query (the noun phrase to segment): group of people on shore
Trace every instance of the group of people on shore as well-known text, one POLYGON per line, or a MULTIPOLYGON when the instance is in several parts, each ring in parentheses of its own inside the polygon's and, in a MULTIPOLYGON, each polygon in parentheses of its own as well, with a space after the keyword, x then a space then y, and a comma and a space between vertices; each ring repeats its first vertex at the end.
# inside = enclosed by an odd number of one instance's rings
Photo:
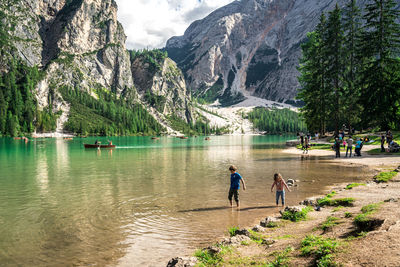
POLYGON ((363 139, 361 138, 356 139, 355 143, 351 135, 345 140, 344 139, 345 136, 343 132, 338 134, 340 136, 336 136, 335 139, 334 143, 332 147, 335 150, 336 154, 335 158, 340 158, 340 149, 342 145, 346 149, 346 153, 345 157, 352 157, 353 144, 354 146, 355 144, 355 155, 353 156, 361 156, 361 150, 365 142, 369 142, 368 136, 363 139))
POLYGON ((395 153, 400 151, 400 145, 393 140, 393 135, 389 129, 386 134, 386 142, 388 145, 387 149, 384 148, 385 139, 385 135, 383 133, 381 136, 381 152, 390 152, 395 153))
MULTIPOLYGON (((335 138, 334 144, 332 147, 336 153, 336 158, 340 157, 340 149, 342 145, 346 149, 346 153, 345 157, 351 157, 352 155, 353 144, 355 144, 355 156, 361 156, 361 150, 364 144, 371 142, 374 142, 374 140, 370 140, 368 136, 362 138, 358 138, 354 141, 351 135, 345 140, 345 135, 342 130, 335 138)), ((400 151, 400 147, 397 143, 393 141, 393 136, 390 130, 385 133, 381 135, 381 152, 396 152, 400 151), (385 140, 388 145, 387 149, 384 148, 385 140)))

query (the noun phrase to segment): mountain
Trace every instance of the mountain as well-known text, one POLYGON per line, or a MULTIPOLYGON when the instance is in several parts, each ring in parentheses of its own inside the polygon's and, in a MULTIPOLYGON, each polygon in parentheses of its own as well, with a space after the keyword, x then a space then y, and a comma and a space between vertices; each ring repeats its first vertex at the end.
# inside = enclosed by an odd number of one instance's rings
MULTIPOLYGON (((335 1, 331 0, 243 0, 234 2, 215 11, 203 19, 193 22, 185 32, 183 36, 173 37, 167 41, 165 50, 184 72, 189 88, 207 100, 212 101, 218 98, 223 104, 228 105, 238 102, 251 95, 275 101, 293 103, 299 87, 297 68, 301 54, 301 45, 304 41, 308 32, 313 31, 319 20, 321 13, 329 11, 338 3, 341 7, 348 1, 344 0, 335 1)), ((368 0, 358 0, 359 5, 363 7, 368 0)))
MULTIPOLYGON (((57 121, 56 131, 62 132, 64 128, 75 131, 79 126, 85 131, 91 133, 99 132, 117 134, 141 132, 144 128, 149 132, 162 131, 161 127, 172 131, 168 117, 171 113, 186 123, 195 120, 190 102, 190 94, 186 89, 182 74, 171 60, 163 57, 158 59, 157 65, 163 66, 143 75, 149 63, 138 58, 134 61, 125 46, 126 37, 122 26, 117 19, 117 6, 114 0, 3 0, 0 4, 1 25, 3 30, 0 38, 4 44, 0 56, 0 73, 7 74, 11 72, 17 73, 16 77, 26 75, 27 71, 18 74, 19 64, 26 65, 27 70, 37 68, 40 74, 33 91, 38 111, 47 110, 57 121), (128 130, 120 122, 126 122, 126 116, 141 117, 140 113, 132 114, 138 110, 149 113, 161 125, 153 127, 130 125, 128 130), (148 94, 142 92, 148 92, 154 97, 163 98, 163 110, 154 109, 148 102, 148 94), (85 126, 85 121, 89 122, 95 118, 105 124, 100 126, 93 125, 85 126), (76 90, 80 91, 72 94, 76 90)), ((11 112, 11 120, 21 122, 24 118, 22 113, 9 108, 2 112, 11 112)), ((16 86, 22 87, 23 81, 17 79, 16 86)), ((6 120, 6 126, 12 123, 6 120)), ((45 127, 43 131, 55 129, 49 129, 45 127)), ((23 102, 26 98, 22 93, 23 102)))

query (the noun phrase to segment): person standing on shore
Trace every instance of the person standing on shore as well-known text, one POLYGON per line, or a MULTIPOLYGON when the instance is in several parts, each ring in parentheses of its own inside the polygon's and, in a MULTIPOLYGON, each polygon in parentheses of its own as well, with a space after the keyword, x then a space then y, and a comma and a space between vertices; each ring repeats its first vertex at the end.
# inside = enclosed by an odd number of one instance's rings
POLYGON ((300 132, 300 140, 302 148, 303 150, 304 148, 304 137, 302 132, 300 132))
POLYGON ((385 137, 383 133, 381 136, 381 152, 385 152, 384 144, 385 142, 385 137))
POLYGON ((232 197, 234 197, 235 201, 237 205, 237 209, 240 209, 239 193, 240 185, 240 181, 241 181, 243 186, 243 190, 246 190, 246 186, 244 180, 238 172, 237 174, 237 167, 233 165, 232 164, 229 168, 229 170, 231 173, 231 182, 228 198, 230 202, 231 208, 233 207, 232 197))
POLYGON ((362 143, 361 138, 359 138, 356 143, 355 151, 356 155, 357 156, 361 156, 361 149, 363 144, 362 143))
POLYGON ((390 144, 393 139, 393 136, 390 130, 388 130, 386 136, 386 141, 388 145, 388 148, 390 144))
POLYGON ((335 139, 334 148, 336 152, 336 154, 335 158, 340 158, 340 151, 341 143, 339 139, 340 138, 337 138, 335 139))
POLYGON ((276 206, 280 205, 279 204, 279 198, 281 198, 282 207, 284 207, 285 203, 285 192, 284 188, 286 188, 290 193, 290 190, 285 182, 282 177, 280 173, 275 173, 274 176, 274 181, 271 187, 271 192, 273 192, 273 188, 276 187, 276 206))
POLYGON ((308 154, 309 142, 308 136, 307 138, 306 136, 304 140, 303 153, 304 153, 308 154))
POLYGON ((350 137, 347 139, 347 143, 346 156, 344 157, 348 157, 348 153, 350 150, 350 157, 352 157, 352 151, 353 141, 352 136, 348 136, 350 137))

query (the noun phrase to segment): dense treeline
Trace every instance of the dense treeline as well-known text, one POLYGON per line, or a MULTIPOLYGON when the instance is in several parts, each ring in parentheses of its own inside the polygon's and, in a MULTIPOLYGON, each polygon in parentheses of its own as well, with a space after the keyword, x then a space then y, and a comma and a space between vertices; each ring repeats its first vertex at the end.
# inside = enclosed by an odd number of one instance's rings
POLYGON ((208 122, 207 119, 200 116, 199 117, 195 122, 191 122, 187 123, 176 115, 172 115, 168 117, 168 118, 170 122, 173 129, 183 133, 187 135, 202 135, 217 134, 215 135, 225 134, 229 133, 228 127, 225 127, 219 128, 215 126, 211 127, 208 122))
POLYGON ((145 49, 141 50, 130 50, 130 59, 132 64, 137 58, 141 58, 144 62, 149 64, 149 71, 153 73, 154 73, 161 70, 162 66, 162 64, 164 61, 168 56, 167 52, 157 49, 147 50, 149 49, 145 49))
POLYGON ((54 114, 52 111, 54 95, 51 91, 48 97, 49 107, 43 110, 38 109, 36 97, 34 93, 35 88, 42 75, 37 67, 27 67, 22 61, 10 60, 8 68, 8 72, 4 73, 0 76, 0 134, 14 136, 21 134, 27 134, 32 133, 36 129, 43 132, 56 130, 56 122, 58 114, 54 114))
POLYGON ((252 111, 247 114, 247 118, 253 123, 254 127, 261 131, 265 131, 271 134, 283 133, 287 133, 306 132, 307 130, 306 126, 302 119, 300 118, 298 113, 295 112, 288 109, 270 109, 258 107, 252 111))
POLYGON ((400 38, 400 26, 396 21, 399 17, 399 13, 393 0, 370 0, 363 12, 359 9, 355 0, 351 0, 342 10, 337 6, 328 15, 322 14, 318 25, 315 31, 308 34, 308 41, 301 46, 303 54, 299 70, 301 74, 299 80, 302 86, 298 98, 304 101, 305 106, 301 109, 309 130, 324 132, 328 130, 339 130, 343 124, 350 128, 356 128, 379 127, 383 130, 400 128, 400 60, 399 56, 400 38))
POLYGON ((115 94, 104 90, 96 90, 98 100, 79 88, 71 89, 65 87, 60 89, 63 97, 67 102, 71 103, 70 113, 68 121, 65 126, 65 129, 75 133, 86 135, 88 134, 114 136, 112 135, 141 135, 158 134, 164 131, 163 127, 139 104, 130 103, 123 99, 115 97, 115 94))

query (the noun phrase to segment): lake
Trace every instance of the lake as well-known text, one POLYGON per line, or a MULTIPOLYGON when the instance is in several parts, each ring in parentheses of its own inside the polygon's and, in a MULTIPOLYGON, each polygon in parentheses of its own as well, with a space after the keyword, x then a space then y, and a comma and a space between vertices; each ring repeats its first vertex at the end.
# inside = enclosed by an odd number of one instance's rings
MULTIPOLYGON (((327 157, 300 156, 281 153, 286 140, 296 138, 292 136, 212 136, 208 142, 202 137, 191 137, 187 140, 170 137, 162 137, 158 140, 153 140, 149 137, 120 137, 110 138, 118 148, 111 150, 83 149, 83 143, 93 143, 97 138, 51 139, 37 139, 27 143, 9 138, 0 138, 0 265, 9 266, 165 266, 170 258, 193 252, 195 248, 209 245, 225 235, 230 226, 252 226, 262 218, 276 211, 274 200, 275 195, 270 192, 273 174, 279 171, 285 179, 301 180, 291 193, 286 193, 288 205, 294 205, 306 197, 327 192, 326 187, 336 183, 362 180, 370 171, 366 168, 342 166, 326 162, 327 157), (235 164, 246 182, 247 191, 240 191, 241 211, 230 209, 227 197, 230 180, 228 166, 235 164)), ((98 138, 104 145, 108 138, 98 138)))

